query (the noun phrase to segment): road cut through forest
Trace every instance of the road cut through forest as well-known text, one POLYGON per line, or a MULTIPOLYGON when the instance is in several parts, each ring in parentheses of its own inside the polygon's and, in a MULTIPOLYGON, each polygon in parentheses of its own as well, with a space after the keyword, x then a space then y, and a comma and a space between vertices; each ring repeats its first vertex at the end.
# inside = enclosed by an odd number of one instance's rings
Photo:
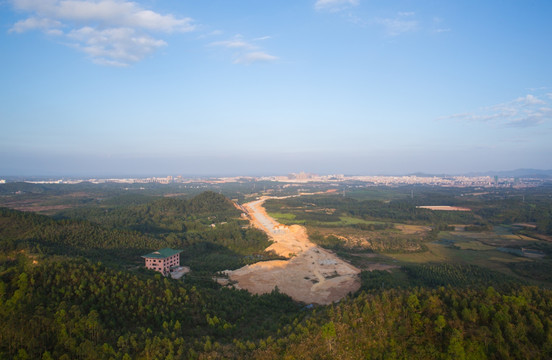
POLYGON ((337 257, 334 253, 321 248, 310 241, 305 228, 299 225, 285 226, 278 223, 266 213, 263 204, 269 197, 263 197, 258 200, 244 204, 246 210, 253 225, 266 232, 273 242, 266 250, 288 258, 288 260, 276 260, 260 262, 232 271, 227 271, 229 279, 235 283, 236 288, 245 289, 255 294, 269 293, 277 286, 279 291, 288 295, 295 300, 309 304, 319 304, 324 305, 338 301, 349 293, 357 291, 360 287, 359 274, 360 270, 337 257))

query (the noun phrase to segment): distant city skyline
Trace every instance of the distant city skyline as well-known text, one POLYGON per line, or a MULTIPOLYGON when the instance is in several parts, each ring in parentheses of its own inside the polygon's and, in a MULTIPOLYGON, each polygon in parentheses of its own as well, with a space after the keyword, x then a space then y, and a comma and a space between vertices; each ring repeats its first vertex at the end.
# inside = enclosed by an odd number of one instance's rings
POLYGON ((284 187, 293 186, 300 187, 306 184, 311 183, 331 185, 330 192, 337 192, 340 185, 356 187, 387 186, 429 186, 465 188, 501 188, 520 189, 533 188, 552 184, 552 170, 544 171, 526 169, 514 171, 510 173, 497 173, 493 176, 489 175, 438 175, 416 174, 401 176, 376 176, 335 174, 325 175, 306 173, 302 172, 284 175, 268 176, 192 177, 181 176, 117 177, 100 177, 88 178, 84 177, 44 178, 22 178, 0 179, 0 184, 25 182, 29 184, 40 185, 52 184, 56 185, 99 184, 117 184, 123 186, 123 190, 146 190, 145 186, 151 184, 195 188, 211 185, 217 185, 232 183, 253 183, 253 189, 256 182, 260 182, 259 190, 265 189, 266 182, 286 183, 284 187))
POLYGON ((548 1, 414 1, 378 2, 367 0, 243 1, 233 2, 218 0, 197 2, 105 0, 10 0, 0 3, 0 176, 40 176, 211 175, 274 175, 294 172, 403 175, 416 172, 457 174, 525 168, 552 169, 552 46, 552 3, 548 1))

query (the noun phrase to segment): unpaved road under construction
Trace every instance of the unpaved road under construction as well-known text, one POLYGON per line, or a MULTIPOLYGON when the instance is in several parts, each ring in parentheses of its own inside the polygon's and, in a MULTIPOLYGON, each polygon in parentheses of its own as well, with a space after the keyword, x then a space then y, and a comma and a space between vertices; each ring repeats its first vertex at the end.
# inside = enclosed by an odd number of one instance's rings
POLYGON ((298 225, 293 225, 289 227, 281 225, 268 215, 262 205, 269 198, 265 197, 244 205, 254 225, 267 233, 274 243, 266 249, 288 258, 290 260, 277 260, 261 262, 246 266, 233 271, 227 271, 230 281, 237 281, 236 287, 247 290, 255 294, 269 293, 277 286, 279 290, 294 299, 305 303, 328 304, 339 300, 351 292, 357 291, 360 286, 358 275, 360 270, 340 259, 334 254, 317 246, 309 240, 305 228, 298 225))

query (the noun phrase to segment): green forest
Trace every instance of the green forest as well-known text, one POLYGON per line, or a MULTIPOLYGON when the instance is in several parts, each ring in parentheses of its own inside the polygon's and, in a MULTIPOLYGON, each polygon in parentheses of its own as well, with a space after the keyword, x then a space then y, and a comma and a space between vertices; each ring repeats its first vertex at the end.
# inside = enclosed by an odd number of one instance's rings
POLYGON ((26 250, 32 253, 79 256, 120 265, 142 264, 140 256, 162 247, 185 249, 182 255, 186 262, 190 264, 193 270, 218 271, 238 268, 250 262, 250 258, 271 259, 276 257, 263 251, 270 243, 265 233, 255 229, 246 227, 247 221, 240 219, 240 213, 225 196, 212 192, 204 192, 188 200, 184 199, 161 198, 145 204, 110 208, 90 207, 61 212, 54 217, 16 211, 8 209, 0 209, 0 233, 3 240, 0 246, 2 251, 26 250))
MULTIPOLYGON (((48 215, 0 207, 0 359, 529 359, 552 359, 552 292, 550 288, 550 252, 544 240, 530 242, 544 254, 543 259, 512 262, 506 270, 462 262, 404 261, 393 271, 361 271, 361 290, 328 307, 297 303, 277 290, 261 296, 217 284, 212 278, 221 271, 279 257, 263 250, 271 243, 265 233, 251 227, 229 198, 217 192, 196 190, 168 197, 158 187, 145 194, 127 195, 109 188, 91 188, 84 200, 48 215), (191 268, 190 274, 178 281, 143 268, 142 255, 165 246, 183 250, 181 262, 191 268)), ((348 260, 371 251, 348 246, 322 232, 329 229, 383 233, 399 231, 401 224, 428 226, 431 230, 415 241, 430 247, 444 234, 452 234, 451 225, 475 226, 469 234, 487 231, 494 226, 524 222, 535 224, 535 229, 518 228, 521 237, 550 235, 551 199, 536 192, 521 199, 498 194, 481 197, 458 196, 458 191, 425 189, 418 199, 401 196, 407 191, 398 188, 391 199, 367 198, 319 195, 267 201, 266 210, 286 214, 291 221, 319 229, 316 240, 348 260), (415 207, 419 205, 454 205, 474 208, 470 213, 433 212, 415 207)), ((22 198, 41 196, 41 201, 54 201, 77 189, 46 188, 42 194, 31 193, 38 187, 30 187, 22 198)), ((250 184, 228 188, 225 193, 240 202, 249 197, 250 184)), ((467 242, 473 248, 474 241, 452 239, 446 250, 459 255, 475 250, 463 250, 467 242)), ((6 194, 18 189, 12 184, 6 194)), ((508 259, 518 259, 507 253, 508 259)))
MULTIPOLYGON (((403 222, 415 224, 428 224, 436 226, 450 224, 465 224, 484 229, 493 224, 528 222, 536 223, 536 231, 542 234, 552 234, 552 204, 551 197, 552 189, 543 189, 543 193, 531 193, 527 195, 502 191, 478 196, 470 196, 469 192, 452 189, 443 190, 426 188, 417 190, 416 196, 393 199, 359 199, 351 196, 321 195, 294 197, 283 199, 271 199, 266 202, 265 206, 268 212, 284 212, 292 216, 287 217, 288 223, 299 223, 309 225, 328 226, 340 221, 342 216, 350 216, 369 221, 394 222, 403 222), (443 205, 464 207, 471 208, 471 212, 453 211, 434 211, 417 207, 418 206, 443 205)), ((354 223, 348 225, 362 227, 362 223, 354 223)), ((357 196, 362 197, 357 191, 357 196)))

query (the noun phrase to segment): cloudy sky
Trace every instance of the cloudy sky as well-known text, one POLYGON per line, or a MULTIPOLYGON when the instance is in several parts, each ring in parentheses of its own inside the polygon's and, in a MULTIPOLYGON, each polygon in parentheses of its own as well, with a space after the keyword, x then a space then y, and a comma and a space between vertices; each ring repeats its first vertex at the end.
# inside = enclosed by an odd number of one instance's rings
POLYGON ((552 1, 546 0, 519 1, 433 0, 284 0, 274 1, 242 0, 0 0, 0 176, 21 175, 133 175, 282 174, 301 171, 321 173, 369 174, 404 174, 412 172, 452 173, 523 168, 552 169, 552 1))

